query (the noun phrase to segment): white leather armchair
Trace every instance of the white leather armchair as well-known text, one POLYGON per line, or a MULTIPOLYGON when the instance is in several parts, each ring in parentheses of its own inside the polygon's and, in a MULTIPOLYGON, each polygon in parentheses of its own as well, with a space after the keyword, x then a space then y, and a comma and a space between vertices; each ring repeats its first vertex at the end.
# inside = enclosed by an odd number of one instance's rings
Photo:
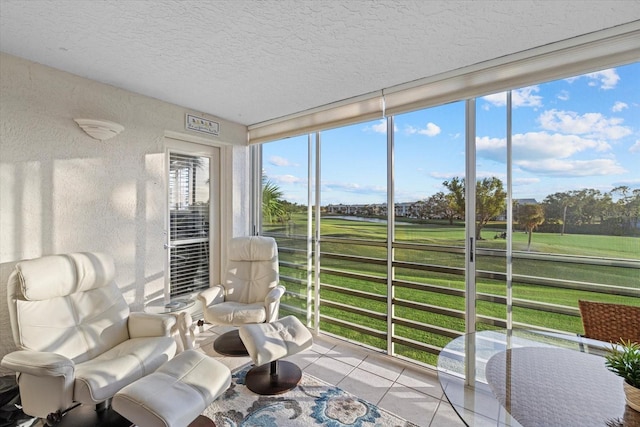
POLYGON ((13 337, 18 350, 8 354, 2 359, 1 366, 16 372, 24 413, 41 418, 58 411, 64 411, 76 403, 96 405, 105 402, 123 387, 152 372, 175 355, 177 342, 168 335, 175 321, 173 316, 142 313, 130 313, 129 308, 114 280, 115 268, 111 256, 99 253, 71 253, 71 254, 47 256, 18 263, 10 277, 7 287, 7 298, 13 337))
POLYGON ((279 285, 279 271, 277 245, 274 238, 261 236, 231 238, 229 246, 227 266, 224 282, 213 286, 201 292, 198 297, 202 303, 204 320, 212 324, 237 326, 256 323, 272 322, 278 318, 280 301, 285 291, 284 286, 279 285))

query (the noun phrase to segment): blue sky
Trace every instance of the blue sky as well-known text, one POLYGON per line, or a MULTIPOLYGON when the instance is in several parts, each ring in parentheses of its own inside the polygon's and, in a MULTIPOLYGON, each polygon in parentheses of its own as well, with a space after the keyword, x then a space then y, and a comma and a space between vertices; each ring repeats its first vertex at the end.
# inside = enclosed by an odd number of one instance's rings
MULTIPOLYGON (((593 188, 604 192, 621 185, 640 189, 640 63, 628 65, 519 89, 512 92, 513 112, 513 198, 534 198, 541 202, 546 195, 557 192, 593 188)), ((395 188, 396 202, 408 202, 426 198, 438 191, 445 191, 442 182, 455 176, 463 177, 465 168, 464 145, 464 102, 459 102, 395 116, 395 188)), ((382 203, 386 201, 386 119, 381 119, 322 132, 322 204, 382 203)), ((477 99, 476 163, 478 177, 497 176, 506 184, 506 94, 498 93, 477 99)), ((286 199, 306 205, 307 189, 307 136, 301 136, 263 145, 263 169, 268 178, 280 186, 286 199)))

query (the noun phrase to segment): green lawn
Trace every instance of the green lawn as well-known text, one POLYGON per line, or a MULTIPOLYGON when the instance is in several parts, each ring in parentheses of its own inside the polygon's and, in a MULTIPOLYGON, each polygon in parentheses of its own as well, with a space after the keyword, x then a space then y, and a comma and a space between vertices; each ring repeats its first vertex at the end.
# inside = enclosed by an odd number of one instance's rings
MULTIPOLYGON (((530 252, 631 260, 640 261, 640 238, 634 237, 534 233, 530 252)), ((640 268, 626 268, 543 260, 519 259, 515 257, 513 264, 513 274, 628 287, 640 290, 640 268)), ((640 305, 640 291, 638 298, 513 282, 513 295, 516 300, 527 300, 577 308, 578 298, 640 305)), ((348 278, 328 273, 326 268, 385 278, 387 273, 385 265, 340 260, 325 257, 320 261, 324 271, 321 275, 321 283, 387 296, 386 284, 364 279, 348 278)), ((465 235, 463 225, 439 222, 427 224, 397 224, 395 238, 398 242, 464 247, 465 235)), ((386 223, 348 220, 328 217, 322 219, 321 236, 325 238, 344 238, 385 243, 387 237, 386 223)), ((583 331, 579 317, 518 307, 513 308, 514 321, 577 333, 583 331)), ((464 268, 464 255, 433 250, 427 247, 417 249, 395 249, 395 259, 400 261, 464 268)), ((396 268, 396 279, 406 281, 456 289, 464 289, 464 275, 405 268, 396 268)), ((463 311, 465 307, 464 298, 427 290, 396 287, 395 298, 463 311)), ((462 319, 405 307, 396 307, 395 315, 412 321, 463 331, 464 323, 462 319)), ((386 259, 387 247, 321 241, 321 252, 382 259, 386 259)), ((385 314, 387 309, 387 304, 332 291, 328 289, 320 289, 322 299, 385 314)), ((331 307, 321 307, 321 314, 386 332, 386 322, 331 307)), ((365 343, 382 349, 386 349, 386 341, 331 324, 321 324, 323 330, 365 343)), ((438 346, 444 346, 449 338, 396 325, 395 335, 438 346)), ((484 239, 478 243, 478 248, 505 249, 505 240, 493 237, 504 230, 504 224, 490 224, 481 232, 484 239)), ((265 231, 305 235, 306 231, 305 216, 293 217, 293 224, 267 226, 265 231)), ((504 281, 477 278, 478 293, 505 296, 507 291, 504 281)), ((506 258, 480 255, 477 261, 478 270, 506 272, 506 258)), ((505 319, 505 305, 478 300, 477 309, 480 315, 505 319)), ((434 364, 433 355, 398 345, 396 351, 400 354, 434 364)), ((526 252, 527 234, 522 232, 513 232, 513 250, 526 252)), ((306 273, 286 267, 281 267, 281 275, 303 279, 306 273)), ((305 263, 305 256, 281 253, 281 261, 305 263)), ((288 290, 303 295, 307 293, 304 286, 291 282, 285 284, 288 290)), ((282 245, 295 245, 301 250, 306 244, 296 240, 280 239, 282 245)), ((288 304, 304 307, 304 300, 289 299, 288 304)))

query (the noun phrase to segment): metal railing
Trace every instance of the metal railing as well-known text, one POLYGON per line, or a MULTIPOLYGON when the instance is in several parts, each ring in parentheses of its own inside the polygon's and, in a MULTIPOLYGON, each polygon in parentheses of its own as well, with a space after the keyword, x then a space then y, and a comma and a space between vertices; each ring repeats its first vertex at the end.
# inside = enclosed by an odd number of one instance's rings
MULTIPOLYGON (((399 351, 393 355, 435 365, 435 357, 448 341, 464 333, 464 309, 429 303, 421 300, 438 297, 454 306, 467 297, 464 288, 465 271, 464 267, 394 260, 391 265, 397 270, 428 273, 423 281, 395 278, 390 282, 399 293, 404 293, 405 297, 395 296, 393 300, 394 314, 391 320, 395 331, 390 339, 399 351), (450 278, 449 286, 431 283, 428 275, 450 278), (418 319, 425 316, 442 319, 434 322, 418 319)), ((320 300, 314 303, 320 311, 320 329, 353 341, 376 347, 381 351, 387 350, 382 344, 388 340, 386 303, 387 293, 359 289, 347 282, 368 287, 377 285, 387 287, 386 271, 387 259, 322 251, 320 255, 320 300), (363 307, 365 303, 381 306, 379 310, 363 307)), ((623 299, 627 304, 640 305, 640 260, 621 259, 523 252, 514 252, 512 257, 515 262, 522 260, 575 266, 579 265, 614 269, 624 276, 631 276, 636 286, 620 286, 607 283, 597 283, 527 274, 512 274, 512 281, 517 287, 542 288, 551 293, 575 293, 575 305, 558 303, 519 296, 512 299, 513 310, 528 313, 523 319, 529 318, 537 321, 524 321, 514 314, 514 327, 565 333, 579 333, 580 326, 577 300, 582 297, 597 300, 623 299), (560 326, 547 326, 544 320, 552 316, 560 326)), ((296 292, 295 288, 306 289, 306 251, 287 246, 287 240, 306 240, 306 236, 268 234, 279 241, 281 280, 288 289, 281 310, 299 314, 306 313, 306 292, 296 292), (304 279, 294 276, 299 271, 304 279), (291 261, 298 255, 300 262, 291 261)), ((481 285, 475 297, 478 304, 485 304, 491 309, 479 309, 477 317, 478 328, 506 328, 506 296, 482 290, 481 285), (490 314, 502 310, 505 316, 490 314)), ((463 247, 393 242, 393 248, 450 254, 459 256, 465 253, 463 247)), ((321 238, 321 244, 358 245, 375 248, 386 248, 387 242, 358 239, 321 238)), ((506 284, 507 274, 502 271, 476 270, 476 280, 506 284)), ((505 250, 478 248, 477 255, 499 260, 506 259, 505 250)))

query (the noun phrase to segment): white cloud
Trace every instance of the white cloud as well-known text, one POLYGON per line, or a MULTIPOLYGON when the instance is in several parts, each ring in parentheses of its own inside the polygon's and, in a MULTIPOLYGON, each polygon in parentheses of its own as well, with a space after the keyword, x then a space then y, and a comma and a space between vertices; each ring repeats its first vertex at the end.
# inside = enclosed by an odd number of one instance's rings
POLYGON ((418 134, 432 137, 437 135, 441 133, 441 128, 435 124, 430 122, 423 128, 419 129, 412 126, 405 126, 405 133, 408 135, 418 134))
POLYGON ((378 123, 371 126, 371 128, 374 132, 378 133, 382 133, 386 134, 387 130, 387 122, 384 118, 378 122, 378 123))
POLYGON ((629 148, 629 152, 634 153, 640 153, 640 140, 638 140, 629 148))
POLYGON ((546 159, 541 161, 537 161, 521 160, 516 162, 521 169, 530 172, 547 176, 562 177, 572 177, 597 176, 621 174, 627 172, 625 169, 610 159, 580 160, 546 159))
POLYGON ((519 107, 537 107, 542 106, 542 97, 534 94, 539 92, 539 86, 530 86, 524 88, 512 91, 512 106, 516 108, 519 107))
POLYGON ((281 167, 290 166, 298 166, 298 165, 289 161, 289 160, 279 156, 271 156, 269 159, 269 163, 275 166, 281 167))
POLYGON ((612 183, 612 187, 626 186, 632 189, 640 189, 640 179, 627 179, 629 180, 625 180, 612 183))
POLYGON ((521 186, 533 184, 541 182, 539 178, 517 178, 513 180, 513 185, 516 186, 521 186))
MULTIPOLYGON (((542 107, 542 97, 534 94, 539 92, 539 87, 534 85, 512 91, 512 105, 514 108, 523 107, 542 107)), ((505 92, 489 95, 481 98, 495 106, 505 106, 507 101, 506 91, 505 92)))
POLYGON ((322 185, 323 190, 330 191, 339 191, 352 193, 365 194, 386 194, 386 187, 377 186, 371 185, 363 185, 356 183, 334 182, 323 182, 322 185))
POLYGON ((615 102, 614 106, 612 107, 612 111, 615 112, 619 112, 629 107, 628 106, 628 104, 627 104, 624 102, 617 101, 619 102, 615 102))
POLYGON ((562 101, 566 101, 570 99, 570 95, 568 91, 564 90, 562 90, 557 96, 558 99, 562 101))
POLYGON ((277 175, 275 176, 270 176, 269 179, 276 183, 286 184, 299 183, 304 182, 306 181, 298 177, 291 175, 277 175))
MULTIPOLYGON (((377 123, 370 126, 365 127, 364 130, 367 131, 372 131, 376 133, 380 133, 385 134, 387 133, 387 120, 385 119, 380 119, 377 123)), ((394 132, 396 132, 397 128, 394 124, 394 132)))
MULTIPOLYGON (((598 151, 606 151, 611 147, 605 142, 585 138, 575 135, 550 134, 546 132, 531 132, 524 134, 515 134, 512 138, 512 142, 513 156, 514 160, 524 159, 537 160, 556 158, 566 158, 583 151, 590 149, 598 151)), ((504 163, 506 158, 506 139, 499 138, 480 137, 476 139, 476 148, 479 156, 504 163)))
MULTIPOLYGON (((506 92, 501 92, 482 97, 482 99, 491 104, 495 106, 505 106, 506 104, 506 92)), ((488 109, 488 106, 485 108, 488 109)))
POLYGON ((294 203, 306 204, 307 200, 307 198, 302 195, 295 193, 291 193, 285 192, 283 195, 283 199, 294 203))
POLYGON ((433 172, 429 173, 429 176, 436 179, 442 179, 447 180, 451 179, 455 177, 464 177, 465 173, 464 171, 459 171, 461 172, 433 172))
MULTIPOLYGON (((617 164, 614 158, 604 158, 608 153, 601 153, 611 148, 608 144, 601 141, 584 138, 576 135, 550 134, 546 132, 532 132, 530 133, 514 135, 512 141, 514 167, 524 172, 528 172, 550 176, 593 176, 619 174, 626 172, 624 168, 617 164), (570 156, 593 149, 601 154, 600 158, 585 160, 573 160, 570 156)), ((477 156, 504 163, 506 159, 506 139, 484 137, 476 138, 477 156)))
POLYGON ((586 74, 582 76, 574 77, 567 79, 565 79, 571 83, 581 78, 587 78, 588 80, 587 84, 594 87, 597 86, 604 90, 614 89, 620 79, 620 78, 615 69, 608 69, 602 71, 591 73, 586 74))
POLYGON ((582 115, 572 111, 564 111, 552 109, 544 112, 539 116, 538 120, 542 128, 546 130, 555 131, 570 134, 584 135, 593 138, 620 139, 632 133, 631 129, 625 126, 622 126, 623 120, 619 118, 606 118, 600 113, 586 113, 582 115))
POLYGON ((589 78, 599 81, 601 89, 607 90, 615 88, 620 78, 614 69, 610 69, 592 73, 585 75, 589 78))
POLYGON ((430 122, 426 124, 426 128, 419 130, 418 133, 424 135, 431 136, 435 136, 441 133, 441 128, 435 124, 430 122))

